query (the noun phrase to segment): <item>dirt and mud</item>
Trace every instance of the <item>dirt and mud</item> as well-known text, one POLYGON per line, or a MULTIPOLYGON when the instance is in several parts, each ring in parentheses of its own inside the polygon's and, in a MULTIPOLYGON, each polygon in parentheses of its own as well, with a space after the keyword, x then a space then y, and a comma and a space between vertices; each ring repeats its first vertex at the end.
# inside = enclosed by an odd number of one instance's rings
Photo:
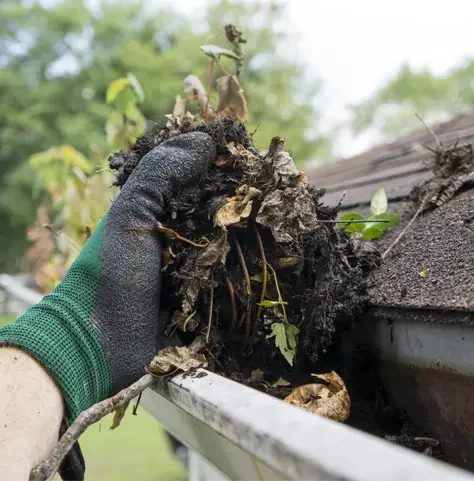
MULTIPOLYGON (((239 372, 245 375, 258 368, 281 375, 289 373, 307 372, 317 367, 336 338, 349 327, 354 316, 365 306, 365 276, 380 263, 380 254, 369 243, 353 240, 329 221, 335 220, 340 207, 327 207, 320 201, 325 191, 312 188, 303 173, 296 168, 292 158, 283 149, 283 138, 274 138, 267 153, 259 152, 242 124, 226 119, 196 128, 209 133, 216 143, 218 155, 215 163, 197 184, 185 190, 169 203, 168 212, 158 226, 165 238, 165 256, 163 272, 163 301, 174 313, 168 332, 176 331, 187 344, 198 334, 206 335, 217 369, 229 373, 239 372), (285 324, 290 351, 294 353, 292 367, 275 343, 280 340, 270 336, 274 323, 285 324), (293 338, 297 344, 292 348, 293 338)), ((131 152, 116 154, 111 160, 110 166, 118 171, 117 184, 121 186, 146 153, 173 133, 161 130, 151 139, 140 139, 131 152)))

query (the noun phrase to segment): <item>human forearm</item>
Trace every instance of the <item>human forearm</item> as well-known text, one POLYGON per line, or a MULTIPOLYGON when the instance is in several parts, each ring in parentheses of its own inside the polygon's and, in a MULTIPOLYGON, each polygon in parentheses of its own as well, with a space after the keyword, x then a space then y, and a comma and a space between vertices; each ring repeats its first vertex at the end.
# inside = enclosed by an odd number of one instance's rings
POLYGON ((24 352, 15 348, 1 347, 0 353, 0 471, 2 478, 14 481, 27 481, 32 468, 46 458, 58 440, 60 424, 63 417, 64 409, 62 395, 54 382, 45 370, 32 358, 24 352))

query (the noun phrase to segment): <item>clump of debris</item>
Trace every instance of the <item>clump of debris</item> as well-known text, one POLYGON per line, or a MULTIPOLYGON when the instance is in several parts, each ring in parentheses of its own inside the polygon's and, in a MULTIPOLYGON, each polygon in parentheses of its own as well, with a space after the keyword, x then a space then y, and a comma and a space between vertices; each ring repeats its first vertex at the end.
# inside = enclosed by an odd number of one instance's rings
POLYGON ((194 74, 184 78, 185 99, 177 95, 173 112, 167 116, 166 124, 147 136, 138 139, 130 151, 116 153, 110 159, 110 167, 117 172, 116 185, 122 186, 146 154, 164 141, 177 135, 194 131, 205 132, 214 140, 217 154, 214 163, 198 183, 184 190, 169 202, 166 213, 155 226, 163 237, 162 302, 172 313, 166 334, 177 334, 186 349, 177 354, 174 350, 160 350, 148 369, 164 375, 163 367, 182 370, 182 366, 201 365, 203 352, 208 368, 243 383, 273 394, 312 412, 343 421, 347 421, 351 402, 344 381, 333 367, 340 371, 340 356, 335 347, 366 304, 365 280, 370 271, 381 263, 381 255, 372 243, 357 239, 336 226, 340 205, 330 207, 321 202, 325 190, 313 188, 285 149, 283 137, 273 137, 267 151, 259 150, 244 126, 248 116, 247 102, 238 79, 244 57, 242 32, 228 24, 224 31, 232 50, 214 45, 203 45, 200 50, 209 58, 205 74, 208 78, 207 89, 194 74), (235 75, 228 72, 220 64, 221 56, 235 62, 235 75), (214 83, 217 87, 217 101, 212 108, 211 95, 214 83), (189 99, 199 108, 192 114, 186 106, 189 99), (212 75, 216 68, 224 75, 214 80, 212 75), (330 357, 339 359, 339 364, 330 362, 330 357))
POLYGON ((177 332, 186 345, 199 336, 204 337, 210 367, 226 375, 248 377, 257 369, 264 370, 267 378, 312 372, 323 364, 326 352, 342 332, 349 327, 353 318, 365 306, 365 276, 380 263, 380 254, 371 243, 354 239, 336 227, 335 221, 340 206, 330 207, 321 202, 324 191, 313 188, 284 148, 284 138, 274 137, 267 152, 259 151, 242 123, 229 116, 193 127, 188 123, 182 122, 183 118, 170 118, 167 125, 150 137, 139 139, 130 152, 119 152, 110 158, 110 167, 118 171, 116 183, 121 187, 146 153, 166 139, 183 132, 197 130, 208 133, 217 146, 217 157, 209 170, 197 184, 183 191, 169 202, 167 214, 156 224, 164 239, 163 280, 163 300, 173 311, 167 333, 177 332))
POLYGON ((434 175, 418 187, 417 185, 411 192, 410 197, 417 202, 424 202, 420 210, 429 210, 440 206, 451 200, 466 183, 474 180, 473 172, 474 168, 474 151, 471 143, 463 143, 446 146, 438 141, 437 149, 430 149, 434 154, 427 160, 426 165, 434 175))

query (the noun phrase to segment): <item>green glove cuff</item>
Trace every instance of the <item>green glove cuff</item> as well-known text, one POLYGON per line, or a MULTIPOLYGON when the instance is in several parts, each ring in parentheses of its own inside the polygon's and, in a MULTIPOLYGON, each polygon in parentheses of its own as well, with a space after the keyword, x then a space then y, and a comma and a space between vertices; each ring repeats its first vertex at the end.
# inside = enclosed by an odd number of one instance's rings
POLYGON ((11 324, 0 328, 0 346, 8 346, 17 347, 29 353, 47 370, 62 392, 67 408, 67 417, 71 423, 82 411, 87 409, 92 405, 108 397, 112 391, 113 385, 106 358, 90 319, 90 315, 99 285, 99 274, 101 266, 100 255, 101 250, 105 217, 104 217, 60 284, 53 291, 11 324))

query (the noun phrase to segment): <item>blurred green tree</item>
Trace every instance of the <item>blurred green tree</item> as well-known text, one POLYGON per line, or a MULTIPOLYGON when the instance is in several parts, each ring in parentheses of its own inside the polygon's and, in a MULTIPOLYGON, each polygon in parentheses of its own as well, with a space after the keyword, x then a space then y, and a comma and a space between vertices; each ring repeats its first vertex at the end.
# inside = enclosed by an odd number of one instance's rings
MULTIPOLYGON (((282 18, 282 7, 269 3, 237 3, 223 0, 206 8, 199 22, 167 9, 151 11, 148 6, 139 2, 101 1, 91 11, 84 0, 62 0, 48 7, 37 1, 3 0, 0 7, 0 174, 0 220, 1 228, 0 272, 18 269, 26 246, 25 230, 34 221, 39 199, 46 192, 28 162, 29 155, 62 144, 68 144, 92 158, 107 152, 104 124, 112 109, 105 101, 107 87, 114 80, 132 72, 143 86, 147 101, 140 107, 149 124, 166 122, 164 115, 172 111, 176 94, 183 94, 183 79, 190 74, 200 75, 209 60, 199 49, 209 35, 218 33, 224 42, 222 25, 234 22, 244 33, 249 42, 244 45, 246 56, 240 79, 249 105, 249 130, 256 130, 255 139, 264 149, 273 135, 283 135, 295 159, 300 162, 316 157, 323 158, 330 155, 330 141, 318 133, 318 115, 315 105, 320 83, 305 80, 303 67, 281 56, 278 49, 287 39, 273 27, 282 18)), ((218 43, 214 37, 209 43, 218 43)))
POLYGON ((474 103, 474 58, 443 74, 438 76, 426 69, 414 71, 407 65, 402 66, 396 76, 364 102, 351 106, 353 114, 352 121, 352 127, 355 133, 359 133, 370 127, 374 127, 378 129, 388 138, 403 134, 420 127, 420 122, 415 115, 416 112, 428 123, 443 121, 448 119, 457 114, 472 110, 474 103))

